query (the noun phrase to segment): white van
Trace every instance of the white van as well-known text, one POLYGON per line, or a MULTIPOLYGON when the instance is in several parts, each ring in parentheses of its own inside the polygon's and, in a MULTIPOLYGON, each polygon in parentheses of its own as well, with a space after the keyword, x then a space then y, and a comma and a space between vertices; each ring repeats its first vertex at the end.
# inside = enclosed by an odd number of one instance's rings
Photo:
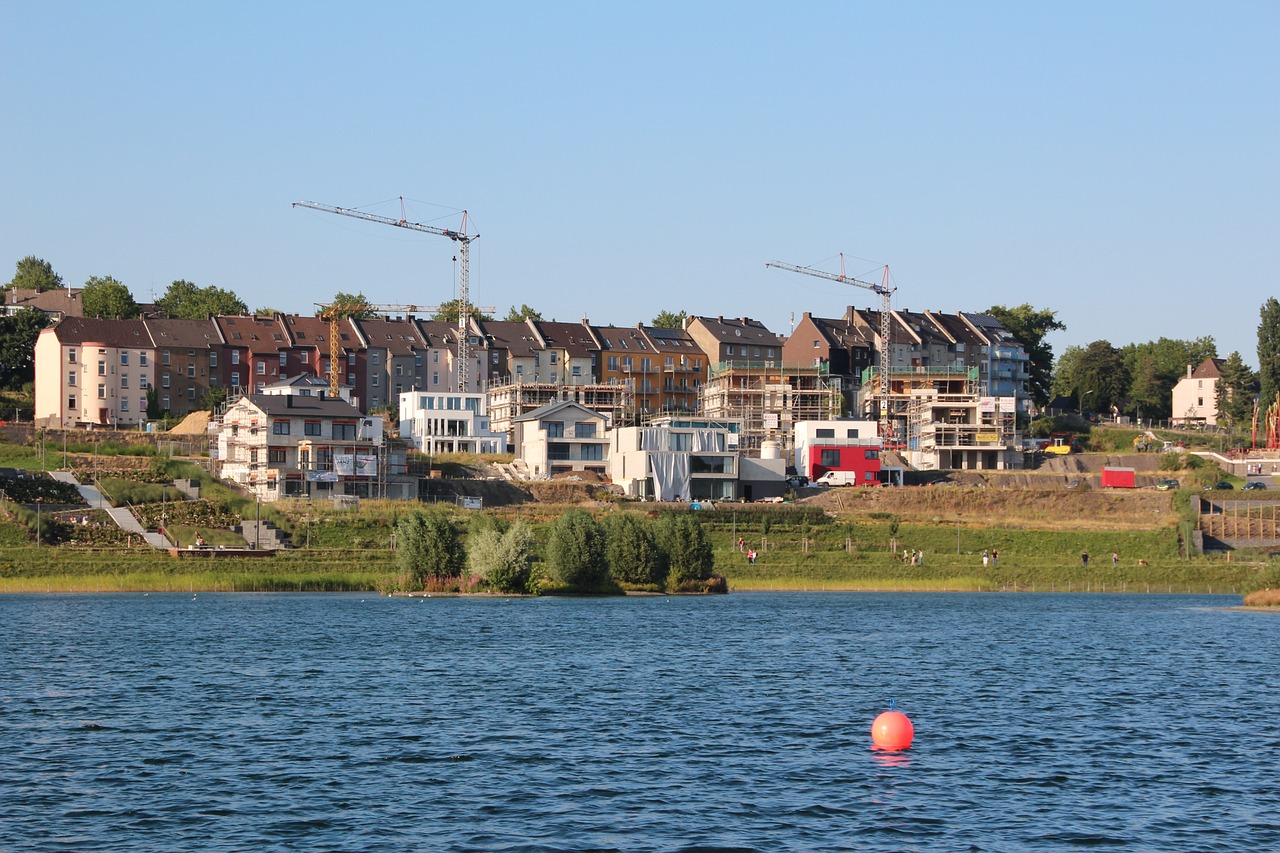
POLYGON ((858 472, 850 471, 828 471, 816 480, 817 485, 830 486, 852 486, 858 484, 858 472))

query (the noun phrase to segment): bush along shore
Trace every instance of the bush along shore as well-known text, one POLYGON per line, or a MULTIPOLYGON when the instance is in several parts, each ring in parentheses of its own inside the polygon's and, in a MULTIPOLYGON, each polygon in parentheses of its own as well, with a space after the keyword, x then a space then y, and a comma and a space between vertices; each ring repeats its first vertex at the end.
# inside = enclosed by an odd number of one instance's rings
MULTIPOLYGON (((900 523, 895 517, 850 521, 795 506, 763 512, 692 512, 686 509, 641 510, 609 506, 592 513, 574 506, 515 512, 405 509, 389 522, 384 510, 378 523, 354 515, 341 524, 307 521, 308 537, 327 546, 286 550, 268 561, 233 558, 180 560, 150 549, 0 546, 0 592, 217 591, 352 591, 394 593, 599 594, 773 590, 987 591, 1205 593, 1247 594, 1280 587, 1280 564, 1261 553, 1187 559, 1175 525, 1152 530, 1054 531, 900 523), (334 547, 344 532, 353 547, 334 547)), ((305 528, 294 522, 295 541, 305 528)))

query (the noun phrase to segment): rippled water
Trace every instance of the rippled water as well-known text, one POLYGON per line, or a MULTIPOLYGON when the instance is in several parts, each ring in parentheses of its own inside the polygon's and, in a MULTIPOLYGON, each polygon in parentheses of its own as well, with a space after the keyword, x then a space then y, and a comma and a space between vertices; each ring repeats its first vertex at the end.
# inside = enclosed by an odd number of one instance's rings
POLYGON ((0 596, 0 847, 9 850, 1022 850, 1027 849, 1280 850, 1280 617, 1218 609, 1239 599, 1203 596, 740 594, 710 598, 403 600, 350 595, 0 596), (916 743, 904 754, 871 751, 869 723, 893 696, 916 725, 916 743))

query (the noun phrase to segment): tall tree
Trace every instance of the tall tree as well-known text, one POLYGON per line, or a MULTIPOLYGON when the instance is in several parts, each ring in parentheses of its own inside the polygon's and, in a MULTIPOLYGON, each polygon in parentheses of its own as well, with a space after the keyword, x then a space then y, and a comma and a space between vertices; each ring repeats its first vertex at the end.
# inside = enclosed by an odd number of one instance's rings
POLYGON ((131 293, 125 285, 110 276, 91 277, 86 283, 81 294, 82 305, 86 316, 101 318, 130 319, 139 317, 140 310, 131 293))
POLYGON ((202 288, 186 280, 175 280, 169 286, 164 295, 155 301, 157 308, 171 318, 188 319, 202 319, 218 315, 241 315, 247 312, 247 305, 232 292, 212 285, 202 288))
POLYGON ((559 516, 551 525, 546 551, 546 564, 549 575, 558 582, 581 591, 595 589, 607 579, 609 568, 604 534, 598 522, 585 510, 572 509, 559 516))
POLYGON ((25 383, 34 381, 34 346, 41 330, 49 324, 50 320, 42 311, 32 308, 25 308, 11 316, 0 316, 0 386, 11 389, 19 389, 25 383))
POLYGON ((30 289, 39 292, 43 292, 63 287, 63 280, 53 269, 51 264, 30 254, 17 262, 15 275, 7 287, 18 289, 30 289))
MULTIPOLYGON (((460 310, 460 299, 455 298, 439 305, 439 310, 433 315, 432 320, 457 323, 460 310)), ((482 322, 493 321, 493 316, 476 310, 475 306, 471 306, 470 316, 476 320, 482 322)))
POLYGON ((396 527, 397 546, 396 557, 400 571, 411 576, 416 584, 422 585, 428 577, 449 578, 460 576, 465 566, 465 553, 456 530, 447 517, 437 512, 428 513, 419 511, 399 521, 396 527))
POLYGON ((1253 412, 1255 379, 1252 372, 1244 362, 1238 352, 1233 352, 1222 362, 1216 393, 1219 423, 1232 430, 1250 423, 1253 412))
POLYGON ((1121 409, 1125 407, 1131 382, 1130 375, 1119 350, 1104 339, 1090 343, 1080 352, 1069 375, 1061 380, 1068 384, 1079 408, 1086 411, 1109 412, 1112 408, 1121 409))
POLYGON ((1050 332, 1065 330, 1067 326, 1056 319, 1056 312, 1046 309, 1036 309, 1025 303, 1016 307, 992 306, 986 313, 996 318, 1025 347, 1030 360, 1030 377, 1028 381, 1028 391, 1035 402, 1041 406, 1049 401, 1053 374, 1053 348, 1044 340, 1050 332))
MULTIPOLYGON (((326 303, 326 307, 341 317, 353 317, 357 319, 365 319, 375 317, 377 313, 371 307, 369 301, 362 292, 354 294, 339 291, 326 303)), ((325 312, 323 308, 316 312, 322 316, 325 312)))
POLYGON ((670 329, 682 329, 688 314, 684 311, 674 312, 667 310, 663 310, 651 320, 650 325, 655 328, 670 329))
MULTIPOLYGON (((523 322, 527 320, 531 320, 538 322, 543 320, 542 314, 536 311, 526 304, 522 304, 519 308, 512 306, 504 319, 507 322, 523 322)), ((456 321, 456 309, 454 318, 456 321)))
POLYGON ((1280 390, 1280 301, 1271 296, 1261 307, 1257 339, 1257 351, 1259 362, 1259 378, 1262 404, 1264 408, 1274 403, 1280 390))
POLYGON ((1211 335, 1191 340, 1161 338, 1153 342, 1129 344, 1121 349, 1122 356, 1135 384, 1129 390, 1130 401, 1135 408, 1140 407, 1149 415, 1157 413, 1169 417, 1172 407, 1172 389, 1185 374, 1188 365, 1198 365, 1206 359, 1217 355, 1216 345, 1211 335))

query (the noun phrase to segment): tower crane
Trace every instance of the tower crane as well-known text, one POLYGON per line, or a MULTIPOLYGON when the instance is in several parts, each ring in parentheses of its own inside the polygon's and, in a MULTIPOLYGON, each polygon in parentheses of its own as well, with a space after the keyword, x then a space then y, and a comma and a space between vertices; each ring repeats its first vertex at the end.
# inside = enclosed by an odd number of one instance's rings
POLYGON ((879 371, 878 394, 879 431, 881 439, 886 441, 891 437, 889 413, 890 388, 889 371, 891 351, 890 344, 891 320, 891 295, 897 290, 888 286, 889 268, 885 265, 881 284, 875 284, 859 280, 844 273, 844 256, 840 253, 841 272, 837 274, 778 261, 767 262, 766 266, 814 276, 867 289, 880 295, 879 330, 880 341, 879 350, 879 371))
POLYGON ((469 247, 471 242, 479 238, 479 234, 469 235, 465 234, 467 213, 463 211, 461 229, 455 230, 409 222, 404 218, 396 219, 366 212, 307 201, 293 202, 293 207, 300 207, 447 237, 458 244, 458 257, 460 261, 459 278, 459 307, 458 326, 459 348, 459 367, 458 374, 459 390, 468 390, 469 340, 468 330, 470 310, 469 295, 469 247))

